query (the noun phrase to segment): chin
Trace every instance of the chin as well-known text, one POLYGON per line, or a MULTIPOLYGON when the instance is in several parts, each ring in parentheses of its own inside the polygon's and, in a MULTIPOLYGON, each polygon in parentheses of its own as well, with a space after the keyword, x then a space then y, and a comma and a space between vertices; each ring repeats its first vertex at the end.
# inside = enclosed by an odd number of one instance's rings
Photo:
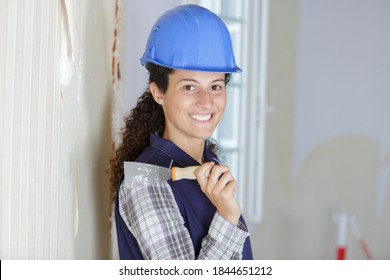
POLYGON ((196 134, 195 138, 197 138, 205 140, 211 137, 213 133, 208 132, 206 133, 202 133, 196 134))

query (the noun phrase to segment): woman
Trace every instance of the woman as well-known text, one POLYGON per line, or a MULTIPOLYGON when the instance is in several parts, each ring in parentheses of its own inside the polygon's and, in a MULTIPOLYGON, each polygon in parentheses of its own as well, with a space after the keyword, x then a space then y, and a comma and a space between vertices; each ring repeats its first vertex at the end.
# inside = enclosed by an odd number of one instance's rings
POLYGON ((247 230, 236 198, 237 184, 227 166, 219 164, 216 153, 218 146, 209 139, 222 116, 226 103, 226 85, 232 72, 242 72, 236 65, 229 34, 224 24, 215 14, 204 8, 194 5, 182 5, 166 12, 156 22, 149 36, 145 52, 141 60, 149 72, 149 88, 139 99, 137 104, 126 120, 122 144, 116 153, 116 157, 112 162, 112 184, 116 190, 115 213, 120 259, 253 259, 247 230), (132 178, 124 178, 124 161, 135 161, 169 168, 178 167, 199 166, 195 172, 196 180, 167 181, 142 187, 131 186, 132 178))

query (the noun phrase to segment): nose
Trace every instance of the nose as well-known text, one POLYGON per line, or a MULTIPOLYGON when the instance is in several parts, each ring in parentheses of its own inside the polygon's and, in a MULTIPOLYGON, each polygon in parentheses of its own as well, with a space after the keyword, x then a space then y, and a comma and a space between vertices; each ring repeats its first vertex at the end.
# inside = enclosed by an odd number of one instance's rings
POLYGON ((212 107, 213 100, 212 99, 212 98, 207 90, 201 90, 198 95, 197 98, 197 103, 196 101, 197 106, 205 108, 209 108, 212 107))

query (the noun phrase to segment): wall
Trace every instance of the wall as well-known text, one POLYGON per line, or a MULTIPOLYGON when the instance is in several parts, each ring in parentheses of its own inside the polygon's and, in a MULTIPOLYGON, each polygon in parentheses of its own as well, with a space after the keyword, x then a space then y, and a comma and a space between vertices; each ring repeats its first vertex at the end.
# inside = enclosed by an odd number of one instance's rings
MULTIPOLYGON (((266 156, 265 221, 252 232, 257 258, 264 259, 335 259, 338 233, 337 215, 342 211, 355 218, 359 225, 361 233, 374 259, 390 259, 390 246, 387 241, 390 233, 389 201, 390 169, 389 153, 390 133, 388 126, 390 98, 390 51, 389 20, 390 3, 386 1, 302 1, 287 4, 283 1, 270 1, 270 17, 268 69, 269 84, 268 89, 268 99, 273 111, 268 115, 266 156)), ((346 237, 347 259, 362 259, 368 258, 353 235, 353 225, 349 223, 346 237)))
POLYGON ((0 118, 0 185, 1 214, 0 243, 0 259, 106 259, 110 257, 110 199, 107 169, 112 153, 111 126, 111 100, 113 88, 111 82, 111 63, 115 17, 115 1, 32 1, 0 1, 0 28, 6 39, 0 42, 0 118))
POLYGON ((265 141, 265 171, 263 199, 263 219, 261 224, 252 225, 251 234, 255 259, 290 259, 300 252, 291 252, 289 234, 290 226, 295 223, 285 216, 290 212, 289 196, 293 191, 291 187, 291 166, 293 151, 294 122, 296 90, 297 40, 299 33, 298 27, 299 13, 299 1, 273 1, 268 1, 268 15, 267 62, 266 70, 267 82, 267 105, 268 113, 266 118, 265 141))
POLYGON ((66 10, 60 1, 24 1, 0 1, 0 32, 3 36, 0 45, 0 178, 0 259, 42 259, 73 258, 73 248, 72 244, 74 231, 73 214, 73 204, 74 188, 63 181, 63 168, 68 166, 61 165, 61 147, 62 87, 68 80, 63 62, 68 60, 67 46, 69 41, 64 22, 66 10))
POLYGON ((124 58, 123 71, 123 89, 125 101, 124 110, 126 114, 135 106, 137 98, 141 95, 147 86, 148 77, 147 72, 140 63, 140 59, 145 51, 145 45, 151 29, 154 23, 161 14, 167 10, 182 3, 182 0, 167 0, 163 1, 155 0, 148 0, 146 1, 132 1, 124 6, 124 12, 125 14, 123 19, 126 24, 121 35, 124 41, 123 60, 124 58))
POLYGON ((75 259, 109 259, 111 254, 110 235, 110 207, 109 178, 107 172, 109 168, 109 160, 112 156, 111 121, 113 87, 112 82, 111 70, 112 49, 114 37, 115 17, 115 1, 77 1, 73 4, 78 15, 76 30, 79 40, 75 45, 79 50, 79 56, 76 62, 76 70, 72 82, 64 93, 71 95, 75 92, 79 92, 76 106, 72 106, 72 110, 78 108, 78 118, 76 122, 70 114, 64 117, 64 124, 70 126, 73 131, 67 135, 70 141, 76 140, 77 165, 75 182, 78 196, 75 201, 78 212, 77 222, 78 230, 74 245, 75 259))

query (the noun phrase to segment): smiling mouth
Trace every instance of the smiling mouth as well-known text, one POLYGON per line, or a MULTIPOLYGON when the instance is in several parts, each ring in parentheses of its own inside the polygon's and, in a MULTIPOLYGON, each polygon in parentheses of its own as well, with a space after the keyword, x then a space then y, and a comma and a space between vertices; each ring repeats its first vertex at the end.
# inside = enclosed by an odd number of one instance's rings
POLYGON ((212 118, 213 114, 190 114, 190 117, 195 120, 198 121, 202 122, 206 122, 210 120, 212 118))

